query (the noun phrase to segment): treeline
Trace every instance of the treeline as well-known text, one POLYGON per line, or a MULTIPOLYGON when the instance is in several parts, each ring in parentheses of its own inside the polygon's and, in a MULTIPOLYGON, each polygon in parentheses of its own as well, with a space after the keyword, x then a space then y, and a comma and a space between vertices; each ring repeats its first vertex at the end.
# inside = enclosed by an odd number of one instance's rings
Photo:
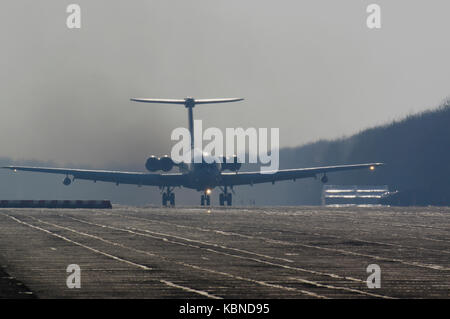
MULTIPOLYGON (((437 109, 410 116, 400 121, 395 121, 389 124, 365 130, 351 137, 330 141, 321 141, 296 148, 285 149, 280 155, 283 167, 301 167, 329 165, 347 163, 383 162, 387 164, 373 173, 365 172, 357 172, 339 173, 330 175, 330 184, 389 185, 390 189, 399 191, 397 195, 390 199, 389 204, 398 205, 450 205, 450 103, 447 102, 437 109)), ((299 203, 306 204, 318 204, 320 199, 320 188, 315 185, 310 189, 298 194, 299 189, 293 186, 289 187, 289 195, 299 197, 299 203)))

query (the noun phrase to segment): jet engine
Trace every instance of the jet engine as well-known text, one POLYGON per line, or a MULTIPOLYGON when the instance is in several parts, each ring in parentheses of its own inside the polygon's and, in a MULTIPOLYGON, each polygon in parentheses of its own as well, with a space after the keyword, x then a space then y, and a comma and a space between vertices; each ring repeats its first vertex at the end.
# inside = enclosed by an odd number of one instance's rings
POLYGON ((158 171, 161 170, 165 172, 171 171, 175 164, 172 159, 168 156, 167 155, 159 159, 158 157, 152 156, 148 158, 145 165, 146 169, 152 172, 158 171))
POLYGON ((161 167, 162 171, 166 172, 171 171, 174 165, 174 164, 173 160, 167 155, 161 158, 160 159, 161 167))
POLYGON ((69 177, 65 177, 63 181, 63 183, 66 187, 67 186, 71 184, 71 179, 69 177))
POLYGON ((241 168, 242 163, 238 162, 238 158, 235 154, 232 158, 228 157, 223 157, 222 170, 226 170, 237 171, 241 168))
POLYGON ((146 169, 152 172, 154 172, 160 170, 161 170, 161 164, 160 159, 154 156, 152 156, 148 158, 145 165, 146 169))

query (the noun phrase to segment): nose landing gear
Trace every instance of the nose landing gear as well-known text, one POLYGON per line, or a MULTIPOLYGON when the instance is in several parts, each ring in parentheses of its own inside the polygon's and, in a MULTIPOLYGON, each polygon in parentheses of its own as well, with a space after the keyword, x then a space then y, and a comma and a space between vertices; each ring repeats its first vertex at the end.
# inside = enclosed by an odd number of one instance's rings
POLYGON ((201 206, 210 206, 211 202, 210 195, 212 191, 210 190, 212 189, 206 189, 203 196, 202 194, 201 197, 201 206))
POLYGON ((210 195, 201 195, 201 206, 210 206, 210 195))

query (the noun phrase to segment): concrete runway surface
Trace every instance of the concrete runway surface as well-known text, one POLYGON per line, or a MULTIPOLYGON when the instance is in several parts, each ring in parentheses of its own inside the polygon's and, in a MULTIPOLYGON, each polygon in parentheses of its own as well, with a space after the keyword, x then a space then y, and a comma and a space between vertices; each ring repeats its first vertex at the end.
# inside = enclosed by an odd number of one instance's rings
POLYGON ((117 206, 111 210, 69 209, 0 209, 0 262, 1 268, 0 297, 16 298, 27 297, 50 298, 450 298, 450 208, 303 207, 261 208, 138 208, 117 206), (65 271, 69 264, 77 264, 81 269, 81 289, 69 289, 65 283, 70 274, 65 271), (375 263, 381 267, 381 288, 368 289, 366 267, 375 263), (18 286, 13 292, 10 286, 18 286))

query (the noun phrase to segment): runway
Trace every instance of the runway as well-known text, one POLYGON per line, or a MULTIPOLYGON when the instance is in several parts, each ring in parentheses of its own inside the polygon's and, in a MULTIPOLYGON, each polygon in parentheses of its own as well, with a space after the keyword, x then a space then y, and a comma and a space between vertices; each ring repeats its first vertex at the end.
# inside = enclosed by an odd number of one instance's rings
POLYGON ((448 298, 450 289, 450 208, 310 207, 250 208, 139 208, 115 206, 112 210, 76 209, 0 209, 0 263, 9 278, 23 288, 15 294, 8 292, 3 297, 29 296, 42 298, 324 298, 448 298), (70 274, 65 271, 69 264, 78 264, 81 270, 81 288, 69 289, 65 283, 70 274), (368 288, 366 281, 370 274, 365 270, 369 264, 378 264, 381 270, 381 288, 368 288))

